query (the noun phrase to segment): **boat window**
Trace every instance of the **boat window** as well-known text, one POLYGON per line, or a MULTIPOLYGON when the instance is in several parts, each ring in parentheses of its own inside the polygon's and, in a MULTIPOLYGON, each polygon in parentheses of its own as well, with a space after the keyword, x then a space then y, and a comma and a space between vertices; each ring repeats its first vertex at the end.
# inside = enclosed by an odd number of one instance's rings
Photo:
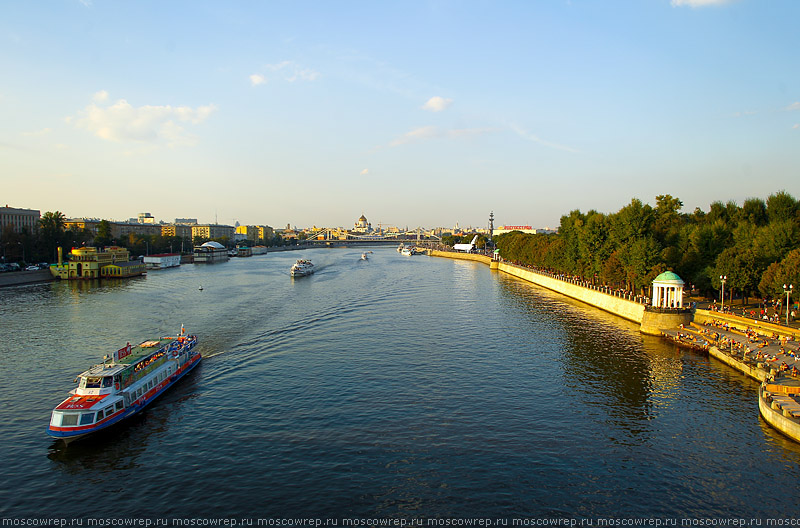
POLYGON ((113 381, 112 377, 108 376, 110 377, 104 377, 102 383, 103 388, 107 388, 112 386, 113 385, 113 381))
POLYGON ((86 388, 86 378, 81 376, 79 386, 81 389, 86 388))
POLYGON ((90 424, 94 422, 95 413, 85 413, 81 415, 80 424, 81 425, 85 425, 90 424))
POLYGON ((61 426, 72 426, 77 425, 78 421, 78 414, 72 413, 66 413, 62 415, 61 426))
POLYGON ((115 410, 118 411, 122 409, 123 408, 123 404, 121 400, 115 403, 115 410))
POLYGON ((101 386, 101 378, 99 377, 87 377, 86 380, 86 384, 85 388, 100 388, 101 386))
POLYGON ((107 417, 114 413, 113 406, 110 406, 104 409, 104 413, 105 417, 107 417))

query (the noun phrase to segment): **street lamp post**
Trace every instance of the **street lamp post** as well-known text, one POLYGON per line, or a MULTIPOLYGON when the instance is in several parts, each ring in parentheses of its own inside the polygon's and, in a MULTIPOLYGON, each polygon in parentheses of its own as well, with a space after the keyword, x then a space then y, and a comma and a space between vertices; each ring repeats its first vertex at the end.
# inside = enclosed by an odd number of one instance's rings
POLYGON ((793 285, 789 284, 788 289, 786 284, 783 285, 783 286, 785 294, 786 294, 786 326, 788 326, 789 308, 789 303, 790 293, 791 293, 793 289, 793 285))
POLYGON ((720 278, 722 287, 721 290, 721 311, 724 311, 724 289, 725 283, 727 279, 727 276, 721 274, 720 278))

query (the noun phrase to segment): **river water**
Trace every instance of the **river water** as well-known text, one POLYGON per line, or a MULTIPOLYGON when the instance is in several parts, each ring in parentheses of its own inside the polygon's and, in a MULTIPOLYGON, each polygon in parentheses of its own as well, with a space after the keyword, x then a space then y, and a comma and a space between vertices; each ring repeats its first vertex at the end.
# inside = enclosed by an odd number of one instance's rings
POLYGON ((392 248, 378 248, 367 262, 359 260, 362 249, 317 249, 257 256, 213 265, 186 265, 126 281, 96 283, 64 282, 0 289, 0 477, 0 518, 318 518, 322 519, 543 518, 595 519, 599 517, 681 519, 782 518, 799 516, 800 447, 768 427, 757 415, 756 383, 711 359, 640 334, 637 325, 471 262, 399 254, 392 248), (177 332, 182 324, 199 335, 203 364, 130 423, 66 448, 45 434, 50 412, 73 386, 74 376, 127 342, 177 332), (288 267, 299 257, 313 259, 317 274, 292 280, 288 267))

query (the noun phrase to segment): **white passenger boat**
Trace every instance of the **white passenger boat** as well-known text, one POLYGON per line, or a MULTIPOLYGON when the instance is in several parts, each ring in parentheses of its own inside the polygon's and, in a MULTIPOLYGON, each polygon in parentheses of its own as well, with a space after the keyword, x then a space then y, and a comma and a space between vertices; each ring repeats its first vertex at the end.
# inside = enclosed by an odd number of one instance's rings
POLYGON ((157 397, 200 363, 202 355, 195 348, 198 340, 196 335, 187 335, 182 325, 179 335, 148 340, 136 345, 129 344, 103 359, 103 363, 92 367, 77 376, 78 387, 69 392, 69 396, 52 411, 48 433, 52 436, 63 440, 67 443, 104 429, 131 417, 143 409, 157 397))
POLYGON ((361 260, 365 260, 364 261, 368 260, 367 253, 362 253, 361 258, 361 260))
POLYGON ((304 276, 309 275, 314 273, 314 265, 308 260, 302 259, 298 259, 293 265, 290 270, 291 277, 304 276))

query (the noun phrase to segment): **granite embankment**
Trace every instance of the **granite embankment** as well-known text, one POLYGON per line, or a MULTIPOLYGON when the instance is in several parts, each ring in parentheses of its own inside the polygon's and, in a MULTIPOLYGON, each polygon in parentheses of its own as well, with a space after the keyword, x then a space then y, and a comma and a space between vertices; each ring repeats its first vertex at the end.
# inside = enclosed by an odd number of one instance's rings
POLYGON ((580 301, 639 324, 642 332, 647 334, 660 335, 663 328, 673 328, 691 321, 691 310, 654 309, 645 305, 640 298, 602 286, 595 285, 570 277, 541 271, 507 262, 495 261, 484 255, 432 250, 428 253, 433 256, 476 261, 486 263, 492 268, 580 301))
POLYGON ((51 281, 55 279, 54 278, 49 270, 38 270, 34 271, 29 271, 7 272, 0 274, 0 287, 11 286, 51 281))

